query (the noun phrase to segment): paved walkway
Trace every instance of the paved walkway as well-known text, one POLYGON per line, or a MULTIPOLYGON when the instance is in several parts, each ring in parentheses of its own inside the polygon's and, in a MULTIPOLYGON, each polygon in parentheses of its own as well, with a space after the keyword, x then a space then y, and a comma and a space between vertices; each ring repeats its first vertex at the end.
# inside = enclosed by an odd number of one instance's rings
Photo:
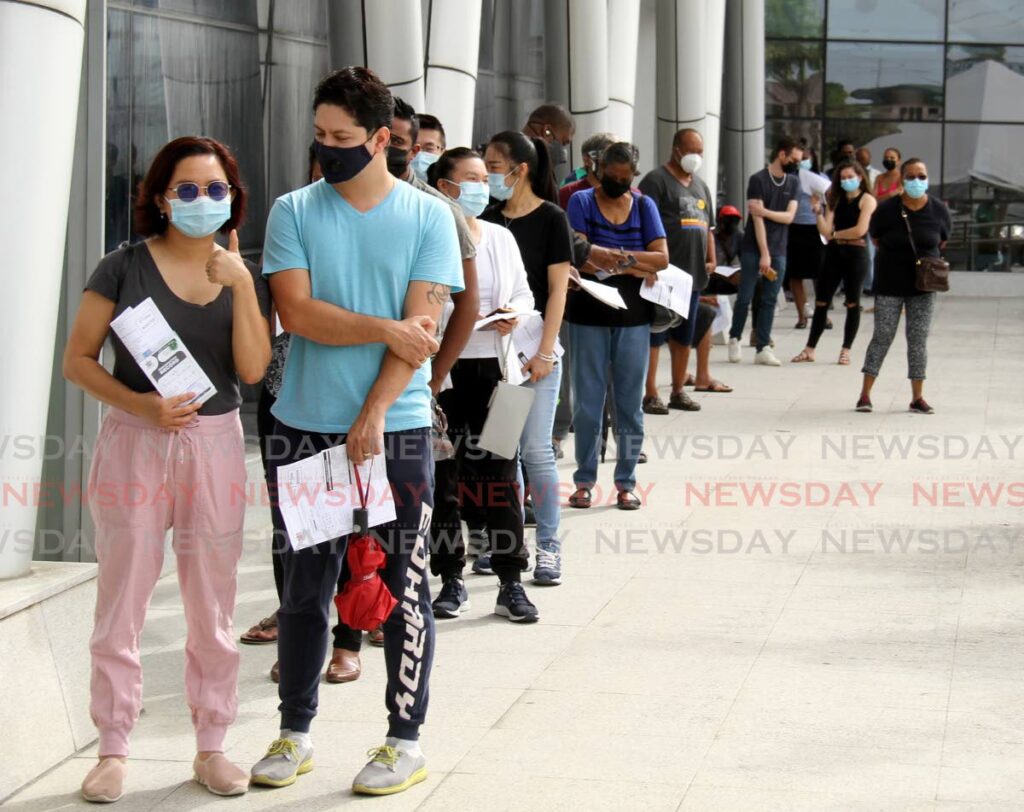
MULTIPOLYGON (((604 507, 564 513, 566 583, 558 588, 531 591, 543 615, 539 625, 519 628, 490 615, 496 591, 493 579, 468 576, 474 610, 457 621, 441 622, 424 745, 432 772, 427 782, 400 796, 368 803, 384 809, 713 809, 1019 809, 1024 807, 1024 712, 1021 708, 1024 607, 1024 464, 1024 301, 943 298, 934 327, 927 395, 939 412, 933 416, 909 415, 903 338, 895 344, 876 390, 874 415, 853 413, 872 318, 866 315, 851 368, 836 367, 841 324, 823 336, 818 364, 769 368, 725 364, 724 349, 716 346, 714 374, 737 388, 732 395, 698 395, 704 411, 648 418, 650 463, 640 470, 648 505, 635 515, 604 507)), ((310 812, 356 804, 347 786, 384 731, 382 653, 364 646, 364 675, 358 683, 321 688, 321 713, 314 727, 317 769, 290 789, 251 792, 242 802, 217 800, 190 782, 191 730, 182 695, 184 626, 173 576, 160 583, 145 634, 146 710, 136 730, 128 796, 118 810, 271 809, 310 812)), ((248 767, 276 734, 276 689, 267 678, 274 650, 243 646, 239 720, 228 737, 229 756, 248 767)), ((265 545, 266 511, 255 507, 247 519, 252 541, 243 562, 236 625, 239 631, 274 608, 274 594, 265 545)), ((54 770, 5 805, 20 812, 83 807, 74 791, 90 765, 91 749, 54 770)), ((788 311, 777 319, 778 355, 788 360, 805 340, 788 311)), ((569 483, 573 466, 566 459, 559 469, 569 483)), ((611 469, 601 468, 606 495, 611 469)))

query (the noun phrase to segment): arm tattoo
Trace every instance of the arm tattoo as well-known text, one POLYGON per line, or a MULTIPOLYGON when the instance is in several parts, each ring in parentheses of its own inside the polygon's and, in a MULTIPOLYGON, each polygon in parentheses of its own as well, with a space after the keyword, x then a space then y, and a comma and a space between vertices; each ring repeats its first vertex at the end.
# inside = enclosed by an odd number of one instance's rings
POLYGON ((451 299, 450 287, 439 283, 434 282, 427 292, 427 300, 430 304, 443 306, 451 299))

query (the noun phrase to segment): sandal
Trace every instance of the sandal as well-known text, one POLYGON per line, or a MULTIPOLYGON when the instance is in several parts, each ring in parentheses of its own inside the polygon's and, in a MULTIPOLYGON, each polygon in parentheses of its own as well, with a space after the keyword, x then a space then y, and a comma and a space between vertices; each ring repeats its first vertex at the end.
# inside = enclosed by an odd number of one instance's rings
POLYGON ((240 642, 244 644, 257 645, 273 643, 277 642, 278 631, 277 612, 275 611, 272 615, 261 620, 246 632, 240 636, 240 642))
POLYGON ((815 358, 808 354, 806 350, 802 350, 798 355, 791 359, 791 363, 814 362, 815 358))
POLYGON ((686 387, 695 387, 696 383, 695 377, 691 374, 687 374, 683 386, 686 387))
POLYGON ((618 509, 631 511, 640 509, 642 505, 641 500, 631 491, 619 491, 617 495, 617 505, 618 509))
POLYGON ((569 497, 568 503, 570 507, 582 509, 590 508, 592 504, 592 498, 591 489, 580 487, 569 497))
POLYGON ((850 356, 850 350, 846 348, 842 348, 839 357, 837 364, 842 365, 849 365, 851 361, 850 356))
POLYGON ((806 319, 800 319, 796 324, 794 329, 806 329, 808 324, 806 319))
POLYGON ((706 387, 695 387, 694 392, 712 393, 729 393, 733 391, 733 388, 718 381, 712 381, 710 385, 706 387))

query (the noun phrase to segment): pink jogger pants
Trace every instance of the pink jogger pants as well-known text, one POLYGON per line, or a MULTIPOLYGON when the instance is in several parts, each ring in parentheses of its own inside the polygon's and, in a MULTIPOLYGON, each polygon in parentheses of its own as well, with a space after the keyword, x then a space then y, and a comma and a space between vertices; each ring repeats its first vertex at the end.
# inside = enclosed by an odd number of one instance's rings
POLYGON ((185 684, 199 751, 221 751, 227 727, 236 718, 239 653, 234 640, 232 617, 235 603, 237 563, 241 555, 245 502, 244 440, 237 410, 222 415, 199 417, 177 433, 161 429, 125 412, 112 408, 105 418, 95 447, 88 492, 96 533, 96 551, 99 567, 97 601, 92 639, 91 716, 99 732, 99 755, 128 755, 128 738, 141 711, 142 685, 139 640, 149 602, 162 567, 166 531, 172 527, 179 584, 188 631, 185 652, 185 684))

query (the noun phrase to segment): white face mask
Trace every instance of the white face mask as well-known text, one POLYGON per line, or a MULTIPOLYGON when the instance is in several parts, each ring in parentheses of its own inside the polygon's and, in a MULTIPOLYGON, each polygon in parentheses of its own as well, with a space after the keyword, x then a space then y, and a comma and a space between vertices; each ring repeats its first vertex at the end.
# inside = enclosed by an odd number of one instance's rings
POLYGON ((679 159, 679 163, 683 171, 688 174, 694 174, 699 171, 702 165, 702 155, 693 153, 682 155, 679 159))

